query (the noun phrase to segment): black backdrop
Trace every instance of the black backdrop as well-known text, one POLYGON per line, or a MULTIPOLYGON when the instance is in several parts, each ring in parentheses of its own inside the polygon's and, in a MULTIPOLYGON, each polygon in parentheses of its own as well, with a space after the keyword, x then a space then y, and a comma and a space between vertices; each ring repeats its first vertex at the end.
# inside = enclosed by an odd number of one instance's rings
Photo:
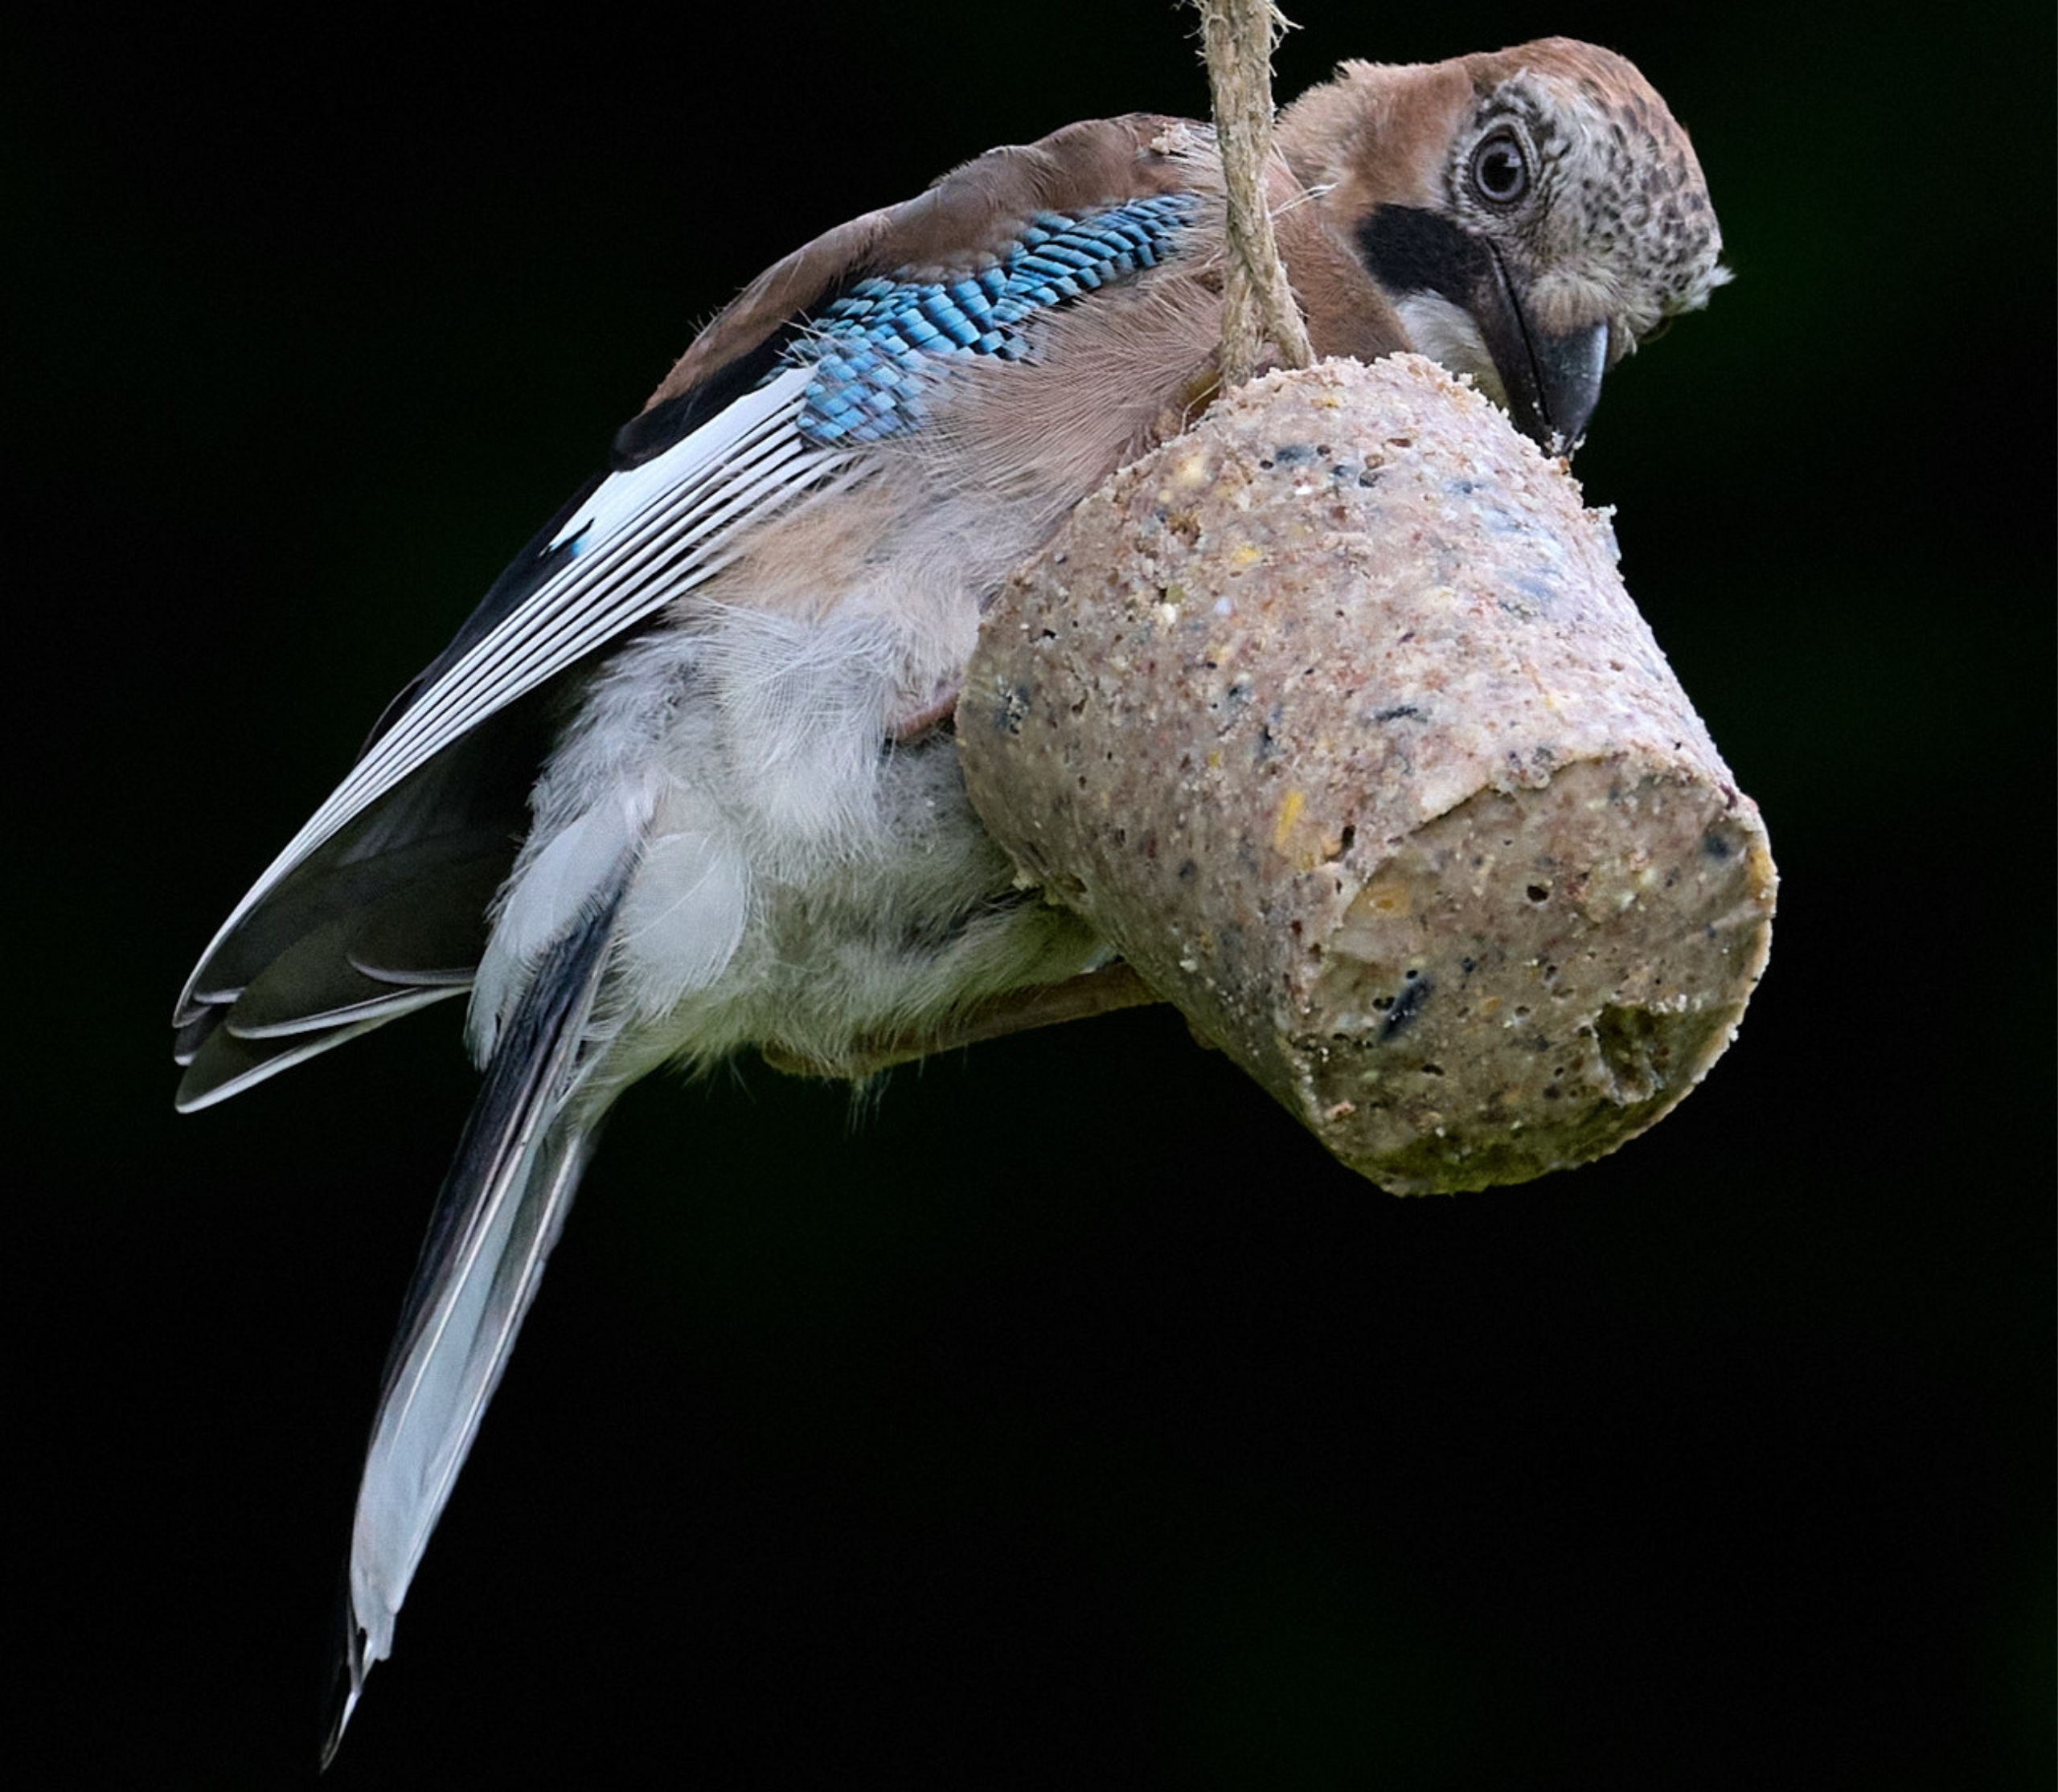
MULTIPOLYGON (((1353 1180, 1167 1014, 1124 1015, 901 1071, 866 1110, 750 1064, 704 1089, 650 1083, 621 1112, 339 1767, 338 1786, 681 1779, 718 1786, 1999 1786, 2050 1772, 2052 47, 2048 8, 1487 7, 1421 14, 1305 0, 1279 65, 1289 94, 1345 55, 1425 59, 1562 31, 1634 55, 1695 132, 1738 281, 1611 383, 1580 468, 1591 501, 1616 504, 1629 581, 1770 830, 1785 883, 1772 966, 1736 1050, 1658 1131, 1598 1166, 1520 1190, 1404 1204, 1353 1180)), ((36 1784, 290 1785, 311 1773, 323 1625, 386 1331, 472 1083, 444 1009, 197 1118, 173 1121, 165 1015, 197 949, 513 549, 587 471, 700 319, 777 254, 983 148, 1097 113, 1205 105, 1184 18, 1157 0, 974 10, 900 0, 823 18, 736 8, 732 25, 593 4, 527 28, 511 14, 382 26, 359 14, 14 30, 6 105, 12 752, 14 1491, 14 1759, 36 1784)))

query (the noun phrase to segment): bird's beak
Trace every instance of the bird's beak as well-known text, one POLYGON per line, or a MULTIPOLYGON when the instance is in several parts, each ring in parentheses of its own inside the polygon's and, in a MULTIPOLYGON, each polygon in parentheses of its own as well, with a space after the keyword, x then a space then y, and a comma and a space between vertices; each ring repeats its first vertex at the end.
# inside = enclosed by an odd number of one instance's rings
POLYGON ((1489 255, 1490 273, 1470 309, 1506 391, 1511 421, 1550 454, 1569 454, 1578 443, 1597 403, 1607 363, 1608 326, 1605 320, 1557 334, 1545 334, 1531 322, 1500 255, 1489 255))

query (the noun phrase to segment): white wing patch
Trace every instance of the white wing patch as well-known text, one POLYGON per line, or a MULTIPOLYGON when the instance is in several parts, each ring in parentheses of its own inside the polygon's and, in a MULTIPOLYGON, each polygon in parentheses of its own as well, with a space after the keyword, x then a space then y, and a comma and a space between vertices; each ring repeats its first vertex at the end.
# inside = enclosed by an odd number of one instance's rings
POLYGON ((237 992, 196 987, 214 953, 280 882, 354 818, 465 732, 731 564, 738 533, 848 465, 852 450, 818 448, 794 428, 812 368, 789 368, 648 462, 613 475, 598 486, 581 515, 551 545, 572 545, 570 559, 416 699, 357 765, 244 896, 211 943, 181 1001, 228 999, 237 992))

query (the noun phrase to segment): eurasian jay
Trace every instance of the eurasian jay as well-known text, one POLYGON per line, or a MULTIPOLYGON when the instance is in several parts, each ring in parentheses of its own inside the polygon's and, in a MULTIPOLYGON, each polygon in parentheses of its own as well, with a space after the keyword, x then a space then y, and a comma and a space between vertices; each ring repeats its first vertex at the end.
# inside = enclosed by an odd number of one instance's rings
MULTIPOLYGON (((920 196, 834 229, 762 274, 699 335, 614 444, 609 465, 543 526, 438 658, 387 707, 355 765, 232 913, 179 999, 180 1106, 202 1108, 401 1014, 469 992, 468 1040, 485 1079, 433 1216, 378 1400, 350 1552, 331 1751, 373 1663, 390 1652, 395 1618, 492 1392, 609 1104, 660 1064, 706 1067, 745 1047, 826 1076, 865 1074, 888 1041, 947 1043, 970 1011, 1033 1010, 1113 956, 1080 920, 1023 889, 966 804, 947 718, 984 603, 1115 467, 1184 425, 1216 391, 1225 203, 1210 131, 1186 121, 1134 115, 1081 123, 967 163, 920 196)), ((1605 370, 1726 278, 1703 176, 1684 133, 1634 67, 1608 51, 1557 39, 1427 66, 1350 64, 1281 114, 1270 194, 1281 254, 1317 354, 1371 358, 1412 347, 1473 379, 1549 452, 1569 451, 1589 420, 1605 370)))

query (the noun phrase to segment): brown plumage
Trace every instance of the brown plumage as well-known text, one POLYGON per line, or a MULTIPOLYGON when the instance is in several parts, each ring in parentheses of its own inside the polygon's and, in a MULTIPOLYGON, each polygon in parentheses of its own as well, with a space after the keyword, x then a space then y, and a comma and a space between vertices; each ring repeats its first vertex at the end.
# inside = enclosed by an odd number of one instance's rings
MULTIPOLYGON (((1139 114, 1080 124, 967 163, 920 196, 832 230, 760 276, 698 337, 617 441, 613 461, 519 556, 441 658, 387 709, 356 766, 244 899, 203 957, 178 1007, 184 1106, 214 1102, 401 1013, 470 990, 469 1036, 486 1079, 441 1198, 379 1399, 353 1537, 332 1748, 393 1620, 494 1384, 608 1105, 629 1082, 666 1062, 704 1067, 740 1048, 833 1075, 1068 1010, 1065 992, 1111 972, 1109 949, 1077 919, 1025 891, 966 803, 950 735, 938 728, 991 593, 1121 461, 1182 427, 1216 390, 1225 202, 1210 132, 1193 122, 1139 114)), ((1316 353, 1369 358, 1414 347, 1474 377, 1539 442, 1569 446, 1586 424, 1605 367, 1720 281, 1718 235, 1687 139, 1632 67, 1607 52, 1557 40, 1425 67, 1350 64, 1282 117, 1269 187, 1281 253, 1316 353)))

